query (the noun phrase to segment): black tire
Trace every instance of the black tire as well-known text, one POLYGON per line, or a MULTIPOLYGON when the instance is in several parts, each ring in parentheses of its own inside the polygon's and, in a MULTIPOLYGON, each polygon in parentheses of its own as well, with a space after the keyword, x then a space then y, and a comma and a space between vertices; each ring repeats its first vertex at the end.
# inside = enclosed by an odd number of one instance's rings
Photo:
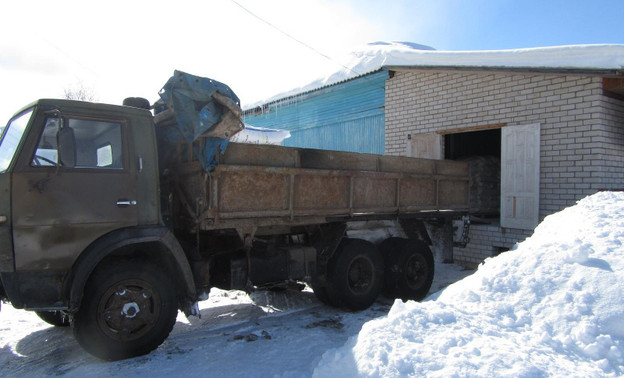
POLYGON ((95 271, 87 283, 80 309, 74 316, 73 329, 75 337, 80 345, 88 352, 99 358, 107 360, 118 360, 146 354, 158 347, 167 337, 175 324, 177 313, 176 291, 171 278, 161 269, 144 261, 125 260, 107 265, 95 271))
POLYGON ((311 284, 315 297, 321 302, 326 305, 331 306, 336 306, 332 302, 327 292, 327 291, 326 287, 314 282, 311 284))
POLYGON ((338 307, 343 307, 349 310, 356 311, 364 310, 372 305, 382 291, 384 270, 383 258, 375 245, 364 240, 344 238, 328 265, 328 283, 326 290, 330 302, 338 307))
POLYGON ((68 316, 64 314, 60 311, 37 311, 35 312, 38 316, 38 317, 47 323, 57 327, 66 327, 70 325, 70 321, 68 316))
POLYGON ((433 255, 430 249, 423 241, 410 239, 396 238, 389 238, 380 245, 380 249, 383 253, 385 265, 385 276, 384 295, 393 298, 398 298, 404 300, 413 300, 420 301, 426 297, 430 289, 433 280, 434 272, 434 262, 433 255))

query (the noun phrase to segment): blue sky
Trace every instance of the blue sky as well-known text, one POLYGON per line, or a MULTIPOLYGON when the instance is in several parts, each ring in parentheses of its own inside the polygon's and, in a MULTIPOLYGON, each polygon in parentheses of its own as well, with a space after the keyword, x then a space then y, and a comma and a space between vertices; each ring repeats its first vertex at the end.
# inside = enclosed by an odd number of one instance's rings
POLYGON ((624 31, 621 26, 624 15, 624 1, 620 0, 521 0, 436 0, 394 1, 390 0, 387 4, 375 1, 352 1, 348 2, 368 19, 385 24, 387 28, 387 38, 398 39, 406 39, 428 45, 440 50, 492 50, 575 44, 624 43, 624 31))
POLYGON ((442 50, 494 50, 574 44, 624 43, 621 19, 624 14, 624 0, 569 1, 503 0, 332 0, 218 0, 204 1, 182 0, 112 0, 96 3, 79 0, 5 2, 2 7, 4 17, 0 24, 0 79, 3 88, 0 92, 0 122, 4 123, 15 110, 38 98, 63 96, 65 90, 83 86, 91 90, 100 102, 120 103, 125 96, 140 96, 156 101, 158 91, 176 69, 222 81, 231 86, 244 103, 251 103, 306 84, 339 68, 345 55, 366 43, 383 40, 416 42, 442 50))

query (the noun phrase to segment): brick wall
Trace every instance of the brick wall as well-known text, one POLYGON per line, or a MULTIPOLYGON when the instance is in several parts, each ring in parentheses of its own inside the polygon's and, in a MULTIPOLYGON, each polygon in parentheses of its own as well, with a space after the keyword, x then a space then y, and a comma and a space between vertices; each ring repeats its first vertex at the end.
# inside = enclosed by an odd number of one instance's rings
POLYGON ((600 189, 624 189, 624 106, 624 101, 608 98, 604 98, 601 104, 603 111, 599 114, 602 130, 600 138, 596 138, 600 143, 600 147, 597 147, 599 153, 603 154, 605 162, 599 176, 602 180, 602 184, 597 187, 600 189))
POLYGON ((504 251, 511 249, 517 242, 521 242, 532 234, 531 230, 502 229, 495 219, 491 224, 475 224, 471 225, 469 236, 471 240, 465 248, 453 248, 454 261, 459 264, 471 268, 475 268, 484 260, 489 257, 495 256, 504 251))
MULTIPOLYGON (((540 219, 572 204, 599 189, 624 188, 624 102, 602 96, 602 78, 595 76, 537 74, 406 71, 396 73, 386 84, 386 155, 405 155, 408 135, 414 133, 433 133, 461 128, 504 123, 510 126, 534 123, 541 123, 540 149, 540 219)), ((455 260, 469 266, 525 238, 530 232, 519 230, 504 230, 497 226, 475 226, 471 230, 472 241, 465 250, 455 249, 455 260)))

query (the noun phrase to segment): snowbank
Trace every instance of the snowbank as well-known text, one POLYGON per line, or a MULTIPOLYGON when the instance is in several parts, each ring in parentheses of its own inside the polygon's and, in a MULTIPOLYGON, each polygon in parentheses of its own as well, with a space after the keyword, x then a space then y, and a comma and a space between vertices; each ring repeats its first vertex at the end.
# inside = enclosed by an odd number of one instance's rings
POLYGON ((306 85, 251 104, 245 104, 244 108, 249 109, 278 100, 334 84, 388 67, 402 66, 447 67, 545 68, 574 69, 597 69, 620 70, 624 69, 624 44, 573 45, 503 50, 448 51, 439 51, 430 47, 409 42, 381 42, 371 43, 351 53, 340 63, 342 67, 338 70, 306 85))
POLYGON ((600 193, 582 200, 576 205, 548 217, 537 227, 533 236, 517 246, 515 250, 487 260, 476 273, 454 284, 423 302, 395 302, 387 317, 368 322, 344 347, 326 352, 314 372, 315 376, 452 376, 587 376, 624 375, 624 193, 600 193))

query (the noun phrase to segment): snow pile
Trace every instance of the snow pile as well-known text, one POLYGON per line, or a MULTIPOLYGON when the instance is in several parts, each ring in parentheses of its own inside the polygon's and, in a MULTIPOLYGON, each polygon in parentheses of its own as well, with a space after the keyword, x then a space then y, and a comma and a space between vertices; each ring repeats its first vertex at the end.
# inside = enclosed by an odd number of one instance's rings
POLYGON ((434 67, 471 67, 522 68, 599 69, 620 70, 624 69, 624 44, 574 45, 503 50, 459 51, 439 51, 430 47, 409 42, 374 42, 349 54, 347 58, 341 61, 339 70, 316 80, 306 85, 253 104, 245 105, 245 109, 250 109, 260 105, 335 84, 382 69, 384 67, 409 66, 434 67))
POLYGON ((315 371, 315 376, 404 376, 408 375, 427 376, 587 376, 624 374, 624 193, 600 193, 582 200, 576 205, 548 217, 537 227, 533 236, 517 246, 515 250, 487 260, 476 273, 454 284, 422 303, 396 301, 387 317, 368 322, 343 348, 326 352, 315 371))

